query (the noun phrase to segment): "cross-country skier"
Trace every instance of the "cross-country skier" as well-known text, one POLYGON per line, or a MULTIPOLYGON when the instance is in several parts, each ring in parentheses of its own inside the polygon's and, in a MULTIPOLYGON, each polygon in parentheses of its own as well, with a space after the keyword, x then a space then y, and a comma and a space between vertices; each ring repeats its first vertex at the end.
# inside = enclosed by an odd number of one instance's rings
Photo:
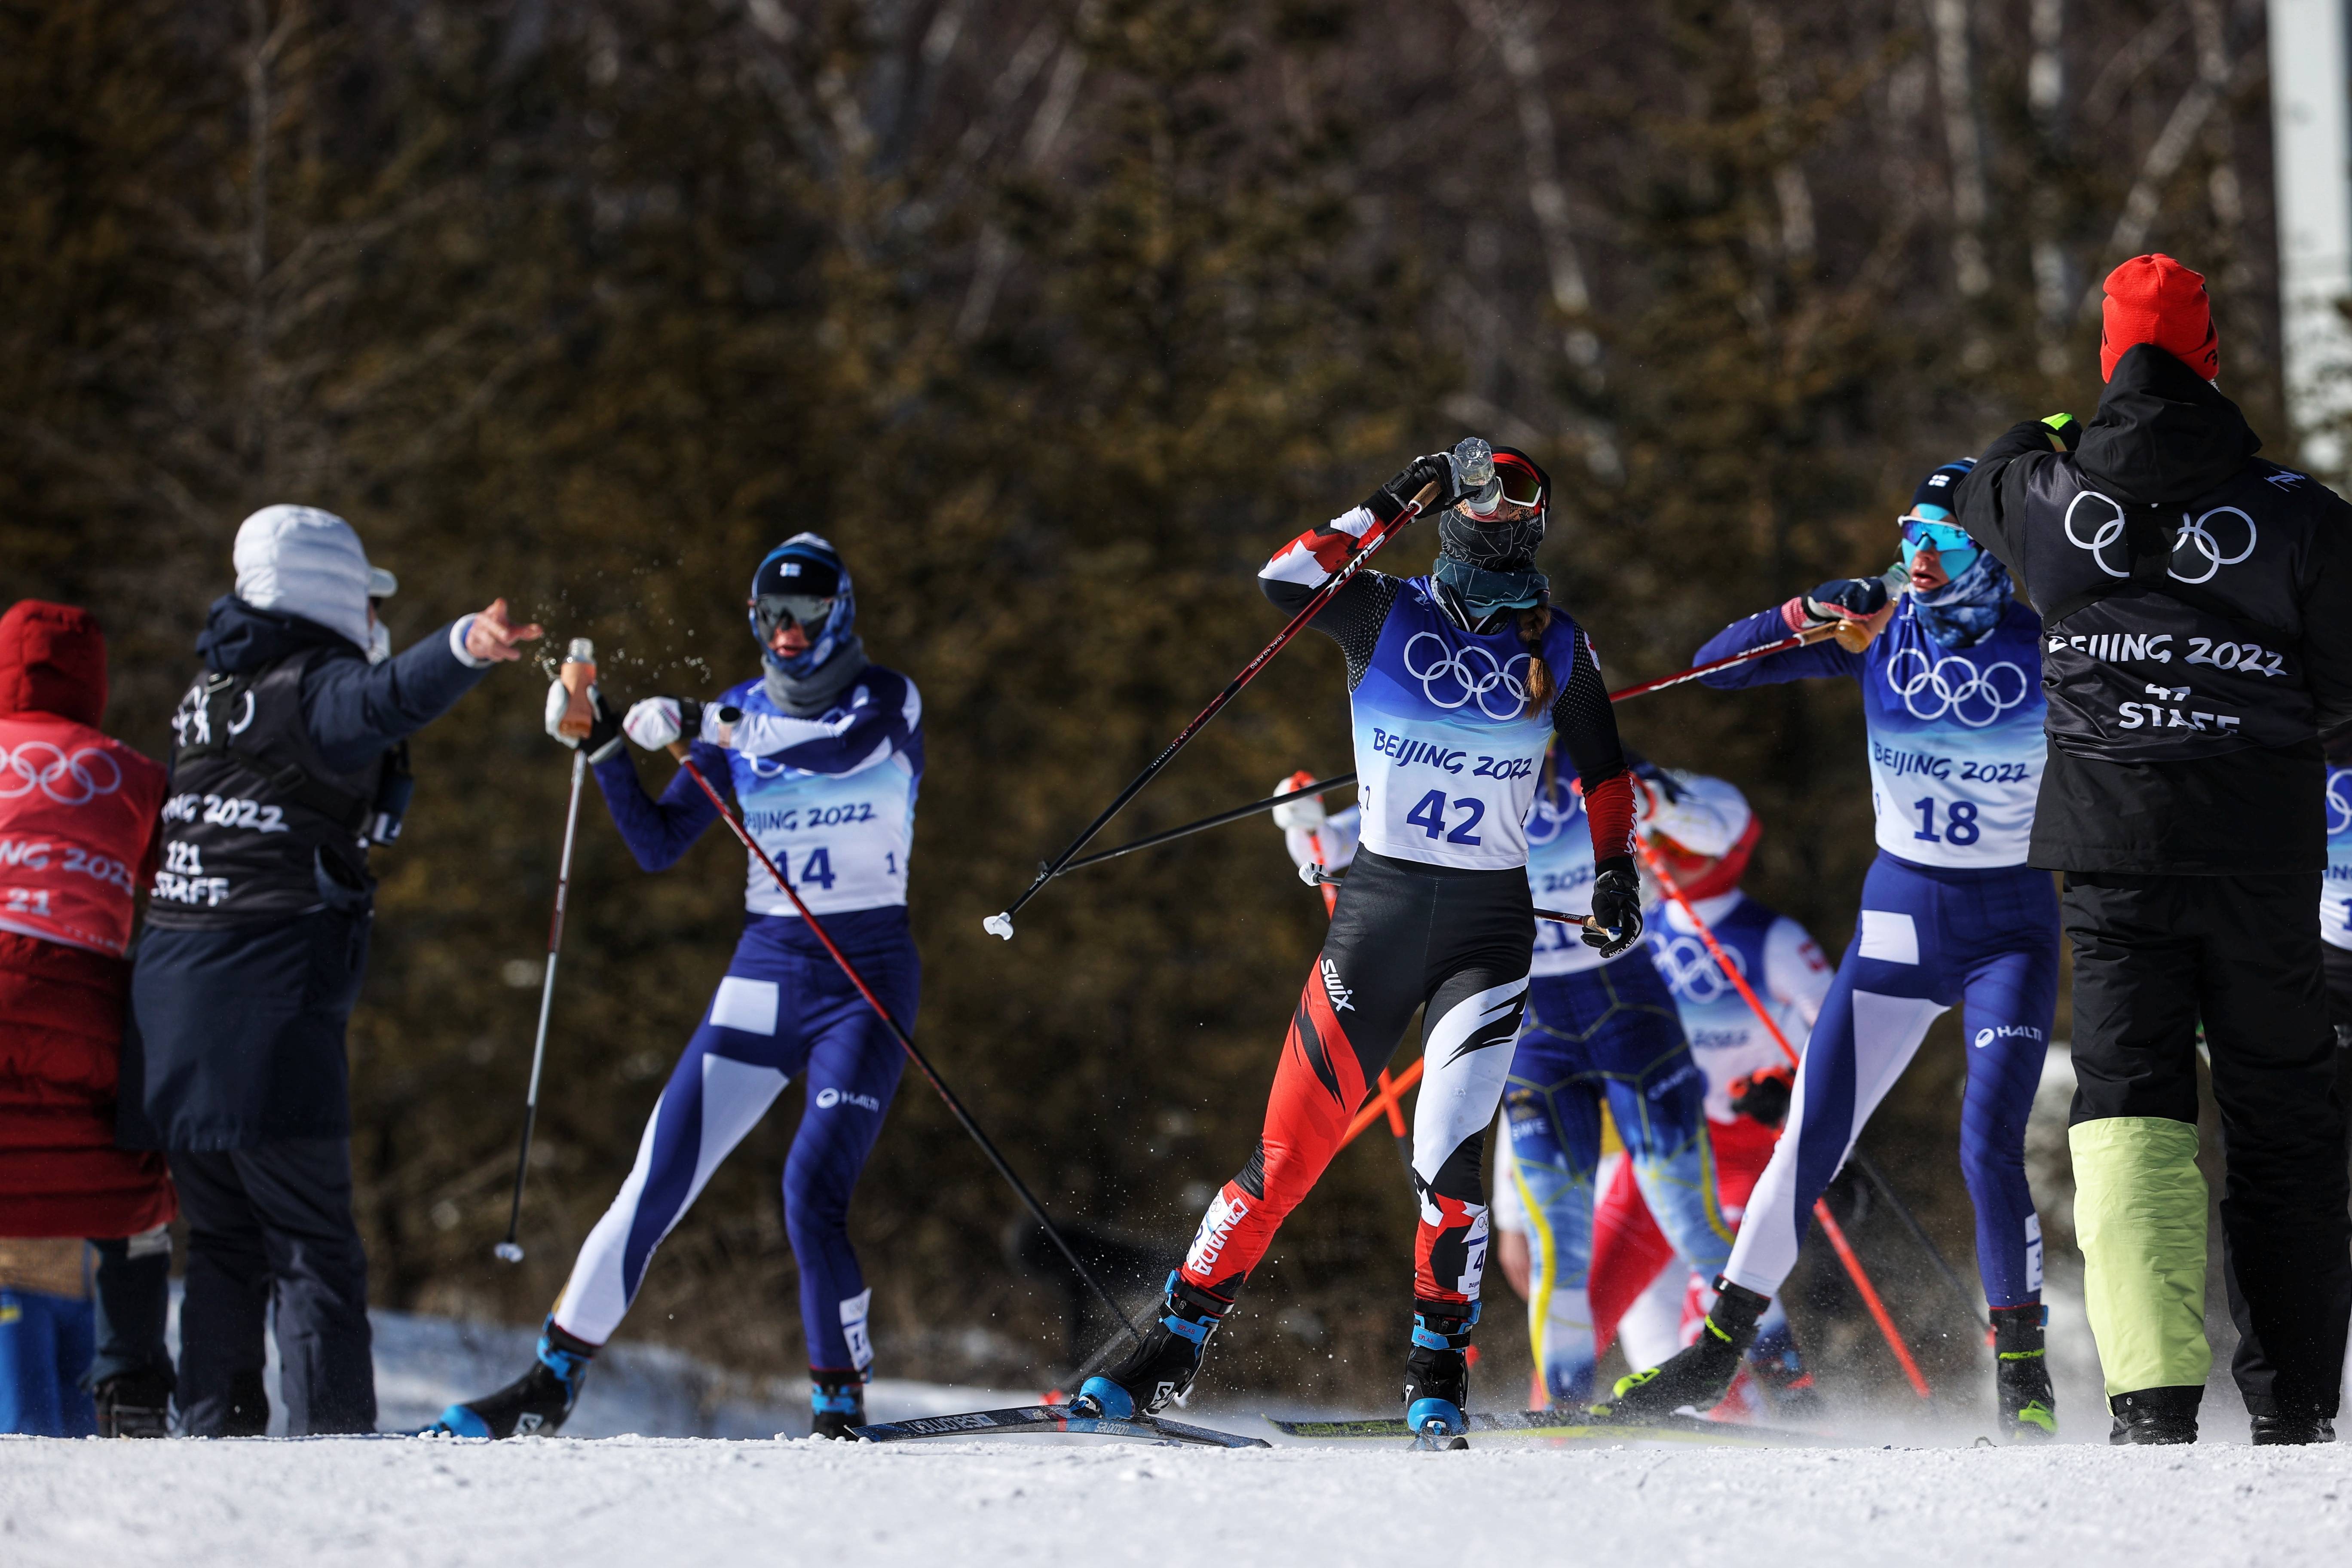
POLYGON ((2054 1402, 2042 1354, 2042 1237, 2023 1169, 2023 1136, 2053 1024, 2057 973, 2058 903, 2049 876, 2024 864, 2043 757, 2039 618, 2013 597, 2006 571, 1951 521, 1950 497, 1969 466, 1963 460, 1933 470, 1899 521, 1910 592, 1895 605, 1882 579, 1837 580, 1730 626, 1698 651, 1702 662, 1839 619, 1864 619, 1878 634, 1861 654, 1827 642, 1752 661, 1705 678, 1721 689, 1825 675, 1853 677, 1863 689, 1880 854, 1866 876, 1857 929, 1824 1001, 1794 1085, 1784 1133, 1759 1181, 1699 1341, 1659 1367, 1620 1380, 1616 1407, 1634 1415, 1714 1405, 1723 1394, 1758 1334, 1762 1315, 1793 1266, 1812 1206, 1848 1156, 1864 1122, 1915 1054, 1932 1019, 1955 1005, 1963 1006, 1968 1081, 1960 1135, 1960 1165, 1976 1210, 1978 1266, 1995 1328, 2000 1420, 2012 1438, 2054 1433, 2054 1402))
MULTIPOLYGON (((1676 771, 1642 777, 1646 804, 1636 829, 1761 1002, 1791 1047, 1801 1052, 1830 984, 1832 969, 1801 925, 1745 893, 1739 886, 1761 826, 1742 793, 1724 780, 1676 771)), ((1793 1075, 1778 1040, 1724 973, 1683 904, 1668 899, 1647 940, 1650 957, 1675 998, 1685 1037, 1706 1081, 1706 1110, 1719 1212, 1736 1228, 1777 1141, 1793 1075)), ((1713 1294, 1706 1278, 1689 1280, 1668 1267, 1676 1253, 1629 1171, 1620 1168, 1604 1188, 1596 1215, 1591 1294, 1594 1326, 1602 1350, 1636 1301, 1654 1289, 1670 1293, 1678 1309, 1691 1286, 1694 1332, 1713 1294)), ((1763 1317, 1748 1363, 1778 1404, 1802 1403, 1811 1381, 1778 1300, 1763 1317)), ((1654 1364, 1673 1350, 1640 1344, 1627 1323, 1625 1353, 1636 1369, 1654 1364)))
MULTIPOLYGON (((1546 1399, 1578 1404, 1591 1397, 1596 1357, 1595 1321, 1589 1300, 1604 1107, 1625 1145, 1624 1177, 1664 1215, 1669 1255, 1679 1250, 1687 1268, 1711 1279, 1727 1258, 1731 1231, 1716 1205, 1703 1088, 1664 982, 1639 945, 1610 957, 1572 939, 1558 921, 1537 923, 1528 1004, 1503 1096, 1510 1165, 1502 1173, 1524 1217, 1529 1247, 1528 1306, 1531 1349, 1546 1399)), ((1528 825, 1528 876, 1537 907, 1575 910, 1591 900, 1596 870, 1580 790, 1549 752, 1528 825)), ((1294 861, 1338 868, 1353 861, 1360 834, 1360 806, 1324 817, 1313 801, 1276 808, 1294 861)))
POLYGON ((1259 574, 1274 605, 1296 613, 1370 530, 1399 516, 1426 486, 1435 486, 1441 554, 1430 575, 1405 579, 1360 571, 1310 623, 1342 646, 1353 711, 1362 838, 1281 1052, 1261 1139, 1241 1171, 1211 1202, 1158 1320, 1121 1363, 1082 1385, 1078 1404, 1116 1416, 1159 1409, 1192 1383, 1209 1340, 1282 1222, 1318 1178, 1415 1009, 1426 1005, 1424 1075, 1416 1108, 1412 1165, 1421 1206, 1413 1269, 1415 1321, 1403 1389, 1409 1424, 1426 1439, 1460 1433, 1487 1237, 1480 1150, 1503 1088, 1527 994, 1534 939, 1525 825, 1554 731, 1583 779, 1597 868, 1587 941, 1612 957, 1638 942, 1643 926, 1631 838, 1632 785, 1589 637, 1549 603, 1548 582, 1532 565, 1548 518, 1549 479, 1525 454, 1501 448, 1491 483, 1465 497, 1445 454, 1418 458, 1359 507, 1287 543, 1259 574))
MULTIPOLYGON (((806 1102, 782 1177, 785 1226, 799 1269, 802 1317, 811 1364, 814 1431, 836 1438, 865 1421, 863 1390, 872 1366, 867 1290, 845 1230, 849 1199, 900 1077, 901 1049, 754 858, 749 858, 745 923, 737 952, 652 1113, 629 1177, 584 1244, 541 1333, 536 1362, 515 1384, 443 1413, 441 1430, 496 1437, 555 1431, 572 1412, 593 1354, 619 1327, 655 1251, 728 1153, 757 1124, 793 1076, 805 1078, 806 1102)), ((642 700, 616 723, 597 695, 597 725, 584 743, 616 826, 644 869, 671 866, 718 816, 682 769, 657 799, 646 794, 622 746, 623 732, 650 751, 685 737, 706 776, 730 780, 742 821, 900 1022, 914 1025, 920 970, 906 910, 910 837, 924 758, 919 695, 906 675, 870 662, 856 634, 851 574, 827 541, 804 531, 767 553, 752 574, 749 615, 765 669, 708 703, 665 696, 642 700)), ((554 735, 569 698, 560 682, 549 691, 548 729, 554 735)))

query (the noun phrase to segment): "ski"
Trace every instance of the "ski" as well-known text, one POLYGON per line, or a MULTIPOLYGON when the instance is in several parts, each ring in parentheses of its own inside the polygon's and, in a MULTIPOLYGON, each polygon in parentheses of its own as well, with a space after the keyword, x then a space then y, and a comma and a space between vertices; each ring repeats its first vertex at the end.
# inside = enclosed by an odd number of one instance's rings
POLYGON ((1188 1425, 1152 1415, 1124 1419, 1076 1414, 1067 1405, 1041 1405, 914 1418, 851 1428, 851 1436, 866 1441, 888 1442, 926 1438, 1060 1432, 1171 1442, 1228 1449, 1271 1447, 1265 1440, 1188 1425))
MULTIPOLYGON (((1800 1431, 1677 1415, 1639 1420, 1601 1418, 1586 1410, 1548 1410, 1507 1413, 1472 1413, 1466 1418, 1471 1432, 1515 1433, 1579 1441, 1661 1441, 1748 1447, 1820 1446, 1836 1441, 1800 1431)), ((1319 1440, 1412 1439, 1416 1436, 1402 1418, 1335 1421, 1286 1420, 1268 1415, 1266 1421, 1287 1436, 1319 1440)))

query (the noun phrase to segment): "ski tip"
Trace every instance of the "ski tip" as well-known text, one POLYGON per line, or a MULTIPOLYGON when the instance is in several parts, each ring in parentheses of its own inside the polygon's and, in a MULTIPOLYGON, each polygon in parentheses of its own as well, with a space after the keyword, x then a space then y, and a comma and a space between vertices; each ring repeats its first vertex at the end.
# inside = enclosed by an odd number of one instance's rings
POLYGON ((983 921, 983 928, 986 932, 1008 942, 1013 937, 1013 927, 1009 912, 1001 912, 983 921))

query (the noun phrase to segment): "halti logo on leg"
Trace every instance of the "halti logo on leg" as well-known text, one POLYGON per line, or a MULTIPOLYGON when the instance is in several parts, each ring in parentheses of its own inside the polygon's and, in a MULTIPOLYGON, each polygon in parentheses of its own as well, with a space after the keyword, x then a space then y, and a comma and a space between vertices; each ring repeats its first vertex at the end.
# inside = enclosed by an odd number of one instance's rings
POLYGON ((1352 1010, 1352 990, 1341 981, 1332 958, 1326 956, 1321 961, 1321 972, 1327 993, 1335 1012, 1352 1010))
POLYGON ((844 1104, 870 1110, 880 1110, 880 1102, 876 1097, 844 1091, 829 1086, 818 1091, 814 1100, 817 1109, 829 1109, 844 1104))
POLYGON ((1977 1048, 1985 1048, 1998 1039, 2019 1037, 2040 1041, 2044 1037, 2040 1028, 2029 1026, 2004 1026, 1981 1027, 1973 1037, 1972 1044, 1977 1048))

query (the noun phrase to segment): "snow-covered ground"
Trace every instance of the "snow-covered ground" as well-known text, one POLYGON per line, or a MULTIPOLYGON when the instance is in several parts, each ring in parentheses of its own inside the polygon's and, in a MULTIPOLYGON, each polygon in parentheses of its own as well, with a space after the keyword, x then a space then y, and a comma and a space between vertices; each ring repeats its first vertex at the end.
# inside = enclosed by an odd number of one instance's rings
POLYGON ((520 1440, 500 1445, 412 1439, 121 1443, 0 1439, 0 1560, 19 1568, 161 1562, 285 1568, 401 1564, 643 1568, 666 1563, 1012 1564, 1058 1555, 1090 1564, 1549 1563, 1751 1565, 1853 1563, 2263 1564, 2342 1563, 2352 1537, 2352 1450, 2104 1447, 1742 1450, 1493 1447, 1465 1455, 1306 1447, 1229 1453, 1036 1437, 929 1447, 692 1439, 520 1440))

